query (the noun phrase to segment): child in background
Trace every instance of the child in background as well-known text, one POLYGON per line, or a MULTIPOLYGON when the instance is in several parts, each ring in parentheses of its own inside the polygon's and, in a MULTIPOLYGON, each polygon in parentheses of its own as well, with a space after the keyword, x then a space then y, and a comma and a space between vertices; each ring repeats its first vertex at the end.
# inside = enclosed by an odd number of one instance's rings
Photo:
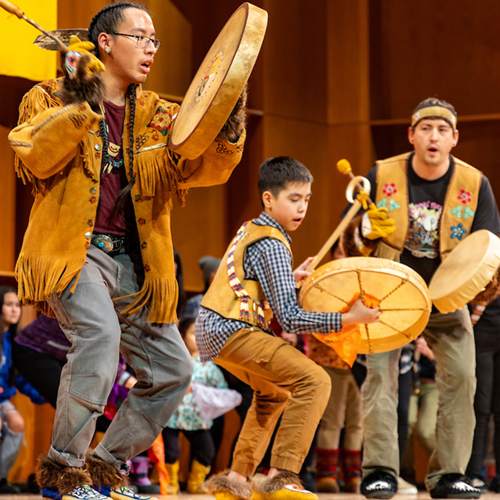
POLYGON ((1 337, 0 388, 0 418, 1 428, 0 435, 1 439, 0 450, 0 493, 7 494, 20 493, 19 488, 7 482, 7 476, 17 457, 21 447, 24 435, 24 419, 10 400, 16 393, 16 388, 31 399, 36 404, 41 404, 45 402, 34 388, 29 385, 21 376, 16 376, 11 367, 12 361, 12 342, 17 330, 17 326, 21 317, 21 306, 14 288, 3 286, 0 290, 1 318, 1 328, 0 333, 1 337))
MULTIPOLYGON (((215 448, 210 431, 213 421, 204 418, 197 404, 191 387, 162 433, 165 450, 165 462, 170 478, 169 494, 178 494, 180 489, 178 479, 180 449, 179 444, 179 432, 182 432, 191 444, 191 455, 193 459, 187 482, 187 492, 192 494, 207 493, 204 483, 206 477, 210 471, 211 465, 215 455, 215 448)), ((213 362, 201 362, 195 340, 194 330, 196 315, 180 320, 179 331, 193 359, 194 370, 192 381, 210 387, 226 389, 227 384, 222 373, 213 362)))
MULTIPOLYGON (((341 455, 343 467, 344 491, 351 493, 359 493, 359 487, 361 480, 362 415, 363 410, 360 391, 349 365, 344 362, 333 349, 322 342, 312 335, 307 335, 309 358, 321 366, 330 376, 332 383, 332 389, 328 403, 318 428, 316 456, 316 469, 317 491, 322 492, 338 493, 340 489, 337 479, 339 468, 339 459, 341 455), (341 432, 345 425, 345 432, 342 451, 339 450, 341 432)), ((330 255, 333 260, 345 258, 341 241, 337 240, 330 250, 330 255)))

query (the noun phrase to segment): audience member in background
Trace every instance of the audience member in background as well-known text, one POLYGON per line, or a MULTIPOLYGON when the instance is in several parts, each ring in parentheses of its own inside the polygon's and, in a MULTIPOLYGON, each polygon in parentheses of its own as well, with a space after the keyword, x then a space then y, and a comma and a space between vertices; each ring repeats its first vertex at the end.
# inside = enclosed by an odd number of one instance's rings
MULTIPOLYGON (((341 431, 345 427, 343 447, 341 454, 342 458, 344 485, 345 492, 358 493, 361 480, 362 415, 362 404, 360 390, 348 364, 341 360, 334 350, 312 335, 307 335, 308 357, 321 366, 331 378, 332 388, 329 401, 319 425, 317 435, 316 462, 317 492, 339 492, 340 488, 337 481, 339 469, 340 443, 341 431)), ((333 260, 345 258, 340 239, 331 248, 330 255, 333 260)))
MULTIPOLYGON (((397 409, 398 417, 398 422, 397 426, 398 432, 398 440, 400 463, 402 459, 407 442, 409 422, 410 399, 412 394, 413 384, 413 359, 414 347, 410 343, 401 348, 401 353, 399 361, 398 394, 398 405, 397 409)), ((408 482, 399 475, 397 480, 398 482, 398 494, 410 494, 415 495, 419 493, 416 487, 408 482)))
POLYGON ((483 491, 487 489, 484 467, 484 461, 486 457, 488 442, 488 425, 491 414, 493 414, 495 428, 494 439, 494 449, 497 471, 489 487, 493 492, 500 493, 500 351, 500 298, 497 298, 486 307, 480 304, 470 304, 471 318, 473 325, 476 350, 476 369, 477 385, 474 402, 474 407, 476 419, 472 452, 466 473, 471 478, 474 485, 483 491))
POLYGON ((187 303, 191 309, 198 311, 203 297, 207 291, 214 278, 216 272, 220 264, 221 259, 211 256, 207 255, 202 257, 198 260, 198 264, 202 272, 203 276, 204 289, 202 293, 195 295, 189 299, 188 299, 187 303))
POLYGON ((179 319, 183 317, 186 306, 186 294, 184 286, 183 270, 181 258, 179 253, 174 247, 174 259, 175 275, 178 286, 178 302, 176 312, 179 319))
POLYGON ((434 451, 436 445, 435 432, 437 419, 438 399, 439 395, 435 379, 435 356, 422 335, 415 340, 414 364, 413 393, 410 400, 410 404, 407 443, 401 461, 401 475, 411 481, 415 481, 414 460, 414 432, 417 440, 424 451, 430 457, 434 451))
MULTIPOLYGON (((162 432, 165 450, 165 462, 170 478, 169 494, 178 494, 180 490, 178 478, 180 450, 179 445, 179 432, 182 432, 191 444, 191 456, 193 457, 187 481, 187 492, 192 494, 207 493, 204 483, 206 477, 210 471, 215 454, 215 448, 210 431, 213 421, 204 417, 196 401, 192 386, 173 415, 167 426, 162 432)), ((190 353, 193 358, 194 371, 192 381, 210 387, 226 389, 227 384, 222 373, 214 363, 201 361, 199 356, 194 334, 196 315, 193 317, 182 319, 179 325, 179 330, 190 353)))
POLYGON ((23 441, 24 433, 24 419, 10 400, 16 393, 16 388, 31 399, 36 404, 41 404, 45 402, 34 388, 27 383, 22 377, 16 374, 12 366, 12 341, 16 334, 17 326, 21 317, 21 307, 15 288, 0 286, 1 321, 0 392, 0 418, 1 428, 0 435, 1 439, 0 448, 0 493, 7 494, 20 493, 18 486, 8 483, 7 476, 17 457, 23 441))

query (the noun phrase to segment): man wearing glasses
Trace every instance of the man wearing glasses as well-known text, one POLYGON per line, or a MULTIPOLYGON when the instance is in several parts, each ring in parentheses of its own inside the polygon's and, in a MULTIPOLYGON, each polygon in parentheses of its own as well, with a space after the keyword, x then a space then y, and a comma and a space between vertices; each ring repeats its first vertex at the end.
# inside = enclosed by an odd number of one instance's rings
POLYGON ((17 265, 20 299, 26 304, 33 304, 40 310, 54 313, 72 345, 62 374, 50 451, 39 459, 37 477, 44 499, 114 500, 141 499, 125 486, 126 461, 150 447, 168 421, 190 385, 192 370, 191 358, 175 325, 177 293, 170 225, 172 196, 183 200, 188 188, 224 183, 240 160, 244 138, 244 95, 240 100, 230 120, 201 158, 190 161, 170 151, 167 144, 171 121, 179 107, 139 88, 146 80, 160 45, 151 18, 143 6, 126 2, 109 4, 94 17, 89 28, 89 43, 73 39, 68 54, 62 56, 65 78, 39 84, 26 95, 20 108, 20 123, 8 137, 17 155, 16 166, 19 175, 34 184, 35 201, 17 265), (95 419, 103 412, 117 369, 120 351, 135 371, 138 381, 125 400, 99 445, 90 456, 86 454, 94 434, 95 419), (86 51, 95 49, 95 56, 86 51))

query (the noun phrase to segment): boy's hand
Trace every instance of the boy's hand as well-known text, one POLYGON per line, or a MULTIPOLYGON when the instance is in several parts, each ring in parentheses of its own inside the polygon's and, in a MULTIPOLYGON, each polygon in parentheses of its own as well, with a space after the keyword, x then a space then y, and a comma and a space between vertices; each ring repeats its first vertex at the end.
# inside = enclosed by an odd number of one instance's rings
POLYGON ((372 240, 385 237, 393 233, 396 228, 394 219, 388 217, 388 210, 384 207, 378 207, 372 203, 362 218, 361 231, 362 236, 368 239, 372 240))
POLYGON ((314 257, 310 257, 303 262, 300 266, 295 269, 292 273, 297 283, 303 282, 311 273, 310 271, 306 271, 308 267, 314 259, 314 257))
POLYGON ((431 361, 435 359, 432 351, 425 340, 422 336, 419 336, 415 341, 415 345, 416 351, 421 353, 423 356, 427 357, 431 361))
POLYGON ((283 339, 289 342, 290 342, 291 345, 295 347, 297 345, 298 341, 298 339, 297 334, 291 333, 282 332, 282 334, 281 335, 283 339))
POLYGON ((344 326, 356 324, 367 324, 371 323, 378 322, 381 314, 380 307, 373 308, 373 309, 366 307, 363 303, 361 299, 358 299, 352 306, 350 310, 342 315, 342 325, 344 326))

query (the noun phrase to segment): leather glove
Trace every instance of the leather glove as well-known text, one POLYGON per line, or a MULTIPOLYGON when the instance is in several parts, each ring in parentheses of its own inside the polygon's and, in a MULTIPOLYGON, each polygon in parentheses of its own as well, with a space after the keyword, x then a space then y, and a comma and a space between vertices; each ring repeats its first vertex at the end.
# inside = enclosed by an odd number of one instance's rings
POLYGON ((372 240, 385 237, 393 233, 396 229, 395 220, 388 217, 388 210, 384 207, 378 207, 372 203, 368 208, 362 219, 361 226, 362 236, 368 239, 372 240))
POLYGON ((89 52, 95 48, 95 45, 88 41, 81 41, 77 36, 71 36, 70 41, 69 50, 65 57, 64 64, 64 69, 67 76, 72 79, 77 77, 77 68, 80 60, 84 55, 89 57, 89 61, 86 66, 88 74, 92 74, 99 71, 105 71, 105 65, 97 57, 89 52))

